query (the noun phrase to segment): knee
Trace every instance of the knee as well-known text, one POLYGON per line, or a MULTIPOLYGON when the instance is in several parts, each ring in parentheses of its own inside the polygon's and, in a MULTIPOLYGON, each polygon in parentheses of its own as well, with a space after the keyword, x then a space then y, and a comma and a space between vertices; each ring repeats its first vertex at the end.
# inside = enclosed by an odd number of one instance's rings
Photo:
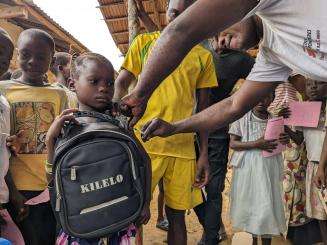
POLYGON ((165 206, 165 207, 167 218, 170 223, 179 224, 185 224, 185 211, 183 210, 179 210, 173 209, 167 206, 165 206))

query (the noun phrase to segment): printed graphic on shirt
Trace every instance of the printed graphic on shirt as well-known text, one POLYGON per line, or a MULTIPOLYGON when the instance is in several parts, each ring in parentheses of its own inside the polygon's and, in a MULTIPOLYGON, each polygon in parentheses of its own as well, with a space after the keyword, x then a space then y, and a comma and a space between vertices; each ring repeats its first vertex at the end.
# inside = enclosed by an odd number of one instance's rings
POLYGON ((17 133, 23 129, 23 134, 22 138, 23 144, 21 148, 19 153, 26 154, 45 154, 46 152, 45 140, 46 134, 55 117, 55 104, 48 102, 18 102, 12 104, 13 116, 14 132, 17 133))
POLYGON ((307 32, 305 39, 304 37, 303 48, 304 52, 306 52, 310 57, 315 58, 322 60, 327 60, 325 56, 325 54, 320 51, 321 47, 321 38, 320 40, 321 35, 320 30, 313 31, 313 30, 308 29, 307 32), (313 36, 313 35, 315 35, 315 40, 313 36))

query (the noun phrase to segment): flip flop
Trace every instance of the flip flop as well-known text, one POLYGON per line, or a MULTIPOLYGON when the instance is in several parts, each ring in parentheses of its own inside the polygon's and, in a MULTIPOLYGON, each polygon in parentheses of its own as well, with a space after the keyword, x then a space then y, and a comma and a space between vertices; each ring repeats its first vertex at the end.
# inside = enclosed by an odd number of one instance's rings
POLYGON ((160 229, 164 231, 168 231, 169 225, 169 223, 167 219, 165 219, 159 222, 157 222, 156 227, 156 228, 160 229))

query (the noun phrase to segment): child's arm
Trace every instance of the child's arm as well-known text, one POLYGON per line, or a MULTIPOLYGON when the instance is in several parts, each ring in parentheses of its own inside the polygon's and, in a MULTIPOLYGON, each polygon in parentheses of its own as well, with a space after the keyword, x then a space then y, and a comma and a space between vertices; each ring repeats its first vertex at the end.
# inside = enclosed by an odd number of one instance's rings
MULTIPOLYGON (((280 138, 279 139, 281 143, 286 145, 290 139, 296 143, 297 145, 301 145, 304 139, 303 137, 303 133, 300 131, 296 130, 295 132, 287 126, 285 126, 284 129, 285 129, 285 133, 281 134, 280 138)), ((285 118, 289 118, 291 114, 291 112, 288 107, 282 109, 278 112, 278 116, 281 117, 285 118)))
POLYGON ((9 197, 10 201, 13 205, 18 213, 17 220, 19 222, 23 220, 28 216, 29 212, 29 208, 25 203, 27 200, 17 189, 15 185, 11 175, 10 170, 9 170, 5 178, 5 180, 9 190, 9 197))
POLYGON ((268 152, 272 152, 277 146, 276 140, 265 140, 263 137, 255 141, 243 142, 241 141, 241 137, 236 135, 231 134, 230 137, 230 148, 236 151, 244 151, 248 150, 257 149, 263 150, 268 152))
POLYGON ((326 133, 323 145, 323 147, 319 164, 317 172, 314 178, 314 181, 318 188, 326 188, 327 180, 326 182, 327 176, 326 172, 327 160, 327 135, 326 133))
MULTIPOLYGON (((56 140, 59 136, 64 125, 66 121, 73 121, 78 124, 73 114, 72 113, 77 111, 77 109, 67 109, 62 112, 54 121, 50 127, 47 133, 45 142, 46 144, 48 154, 47 155, 47 164, 52 166, 54 154, 54 148, 56 140)), ((47 179, 49 183, 52 179, 52 175, 51 173, 47 173, 47 179)))
POLYGON ((151 161, 149 157, 141 143, 138 140, 133 131, 130 133, 134 136, 135 141, 138 145, 139 150, 142 152, 142 156, 144 160, 144 164, 145 168, 144 170, 145 182, 145 197, 144 206, 141 214, 140 217, 137 222, 139 224, 147 224, 151 216, 150 210, 151 192, 152 171, 151 166, 151 161))
MULTIPOLYGON (((198 132, 199 138, 199 158, 197 162, 197 169, 195 181, 194 186, 200 188, 204 187, 208 182, 210 173, 209 170, 208 149, 208 131, 204 130, 198 132)), ((197 112, 199 112, 205 109, 209 106, 209 89, 205 88, 201 88, 203 89, 197 89, 197 112)))

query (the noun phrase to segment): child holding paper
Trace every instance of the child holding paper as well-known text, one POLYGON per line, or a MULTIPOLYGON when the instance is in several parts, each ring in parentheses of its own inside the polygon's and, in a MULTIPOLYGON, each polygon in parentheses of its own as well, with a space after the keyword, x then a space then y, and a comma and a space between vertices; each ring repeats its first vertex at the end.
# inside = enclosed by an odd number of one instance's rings
POLYGON ((283 168, 283 161, 281 153, 267 158, 263 157, 262 150, 272 152, 277 146, 277 140, 266 140, 262 137, 264 136, 269 116, 267 109, 273 98, 272 94, 264 100, 242 118, 232 124, 229 132, 231 136, 230 147, 240 155, 234 163, 234 173, 231 191, 231 220, 234 229, 245 231, 253 235, 253 245, 258 243, 257 237, 261 235, 263 244, 271 244, 271 237, 274 235, 278 236, 286 231, 286 224, 282 198, 282 188, 281 184, 283 168))
MULTIPOLYGON (((300 144, 304 141, 307 151, 308 164, 306 171, 306 215, 310 218, 315 219, 319 221, 320 230, 321 234, 324 244, 327 244, 327 214, 320 199, 318 194, 321 190, 315 185, 314 181, 314 177, 317 172, 319 164, 320 157, 322 152, 323 143, 326 132, 325 123, 325 107, 324 92, 327 86, 326 82, 315 81, 308 79, 306 82, 306 95, 310 101, 321 101, 322 103, 318 126, 316 128, 304 127, 297 127, 297 132, 302 131, 301 138, 295 143, 300 144)), ((285 127, 286 130, 289 131, 289 127, 285 127)))

